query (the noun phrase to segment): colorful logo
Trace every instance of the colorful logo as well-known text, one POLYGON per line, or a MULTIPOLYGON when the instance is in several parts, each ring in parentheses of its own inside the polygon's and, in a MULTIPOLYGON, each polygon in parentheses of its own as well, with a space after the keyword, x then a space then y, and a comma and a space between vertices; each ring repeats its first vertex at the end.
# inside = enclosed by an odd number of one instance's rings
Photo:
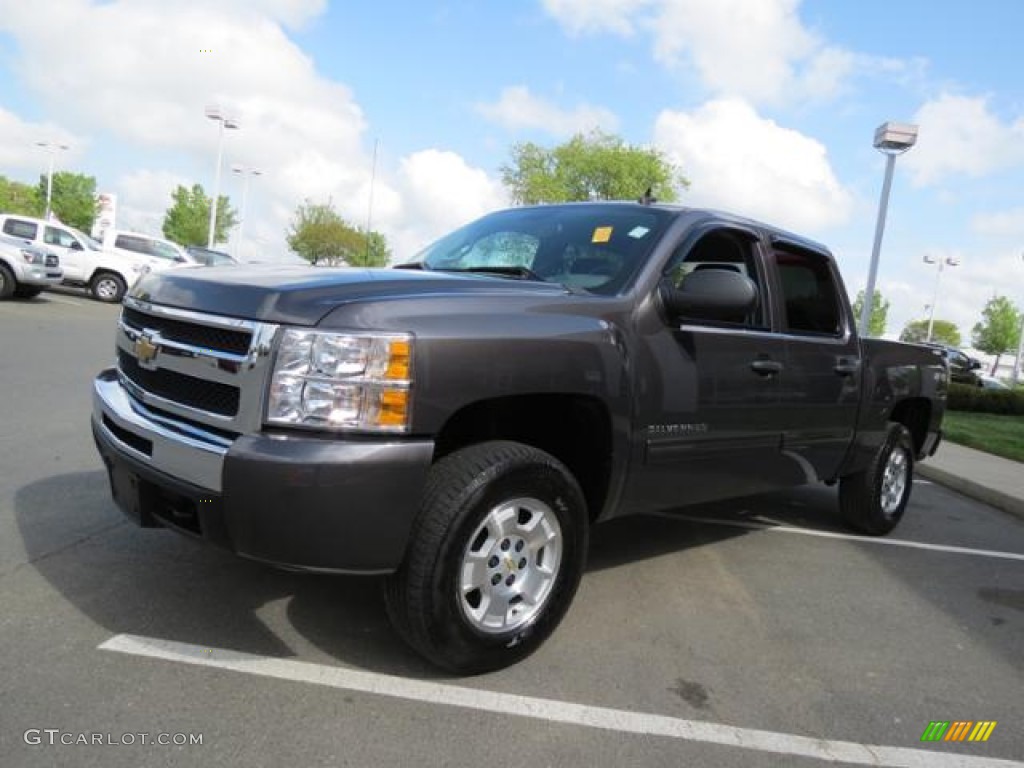
POLYGON ((988 740, 997 724, 997 721, 931 721, 922 735, 920 741, 925 742, 936 742, 940 741, 951 742, 984 742, 988 740))

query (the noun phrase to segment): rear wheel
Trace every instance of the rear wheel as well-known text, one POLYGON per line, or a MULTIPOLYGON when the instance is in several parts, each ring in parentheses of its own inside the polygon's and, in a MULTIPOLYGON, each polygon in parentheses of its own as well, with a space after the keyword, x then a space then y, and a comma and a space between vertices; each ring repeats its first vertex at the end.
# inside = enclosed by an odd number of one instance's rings
POLYGON ((387 607, 394 626, 412 648, 442 668, 461 674, 474 674, 507 666, 529 655, 552 633, 565 614, 579 584, 586 553, 587 523, 585 502, 576 480, 557 459, 532 447, 512 442, 489 442, 465 448, 440 460, 432 469, 404 563, 386 582, 387 607))
POLYGON ((120 302, 127 288, 124 281, 119 275, 109 272, 101 272, 94 276, 90 284, 90 291, 93 297, 100 301, 111 303, 120 302))
POLYGON ((872 535, 884 535, 893 530, 902 518, 908 504, 912 486, 914 455, 911 435, 905 427, 899 424, 891 424, 885 441, 866 470, 841 478, 839 496, 841 510, 848 523, 860 531, 872 535))
POLYGON ((10 269, 5 264, 0 264, 0 299, 6 299, 12 296, 17 286, 14 276, 10 269))

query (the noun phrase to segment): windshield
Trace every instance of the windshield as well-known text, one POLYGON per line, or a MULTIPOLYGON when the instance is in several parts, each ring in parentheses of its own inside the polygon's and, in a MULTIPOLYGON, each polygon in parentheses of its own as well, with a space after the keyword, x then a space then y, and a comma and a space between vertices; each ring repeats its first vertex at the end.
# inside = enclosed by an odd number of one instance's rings
POLYGON ((642 264, 672 215, 669 211, 636 205, 594 204, 585 205, 544 206, 505 210, 484 217, 450 234, 423 250, 410 262, 431 270, 496 272, 553 282, 603 295, 615 294, 625 289, 642 264))

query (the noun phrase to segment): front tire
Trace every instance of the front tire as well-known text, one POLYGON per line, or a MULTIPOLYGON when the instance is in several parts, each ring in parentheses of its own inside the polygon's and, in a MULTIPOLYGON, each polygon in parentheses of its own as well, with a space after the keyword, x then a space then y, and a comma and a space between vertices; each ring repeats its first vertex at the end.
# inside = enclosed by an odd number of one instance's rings
POLYGON ((559 624, 574 596, 584 567, 588 533, 585 501, 576 480, 560 461, 538 449, 512 442, 488 442, 464 448, 440 460, 430 472, 420 512, 414 524, 406 557, 400 569, 386 581, 386 600, 393 626, 410 646, 433 663, 457 674, 475 674, 512 665, 537 649, 559 624))
POLYGON ((9 268, 5 264, 0 264, 0 300, 7 299, 13 295, 17 287, 17 283, 13 274, 9 268))
POLYGON ((103 272, 94 276, 90 283, 90 291, 92 296, 97 300, 108 303, 115 303, 120 302, 126 290, 126 285, 124 280, 116 274, 109 272, 103 272))
POLYGON ((914 453, 911 435, 904 426, 895 423, 890 425, 887 437, 866 470, 841 478, 839 493, 840 506, 844 517, 851 526, 867 534, 879 536, 891 532, 903 517, 911 494, 914 462, 914 453))

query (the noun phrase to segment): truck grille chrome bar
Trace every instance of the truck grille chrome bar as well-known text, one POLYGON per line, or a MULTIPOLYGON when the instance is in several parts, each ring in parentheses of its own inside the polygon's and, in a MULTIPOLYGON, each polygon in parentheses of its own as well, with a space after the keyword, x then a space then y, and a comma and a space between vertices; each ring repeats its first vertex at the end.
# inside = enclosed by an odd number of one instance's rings
POLYGON ((188 424, 211 427, 222 432, 238 434, 257 430, 262 422, 263 396, 277 325, 263 323, 156 305, 126 296, 118 324, 116 338, 118 374, 125 388, 140 405, 155 408, 188 424))

